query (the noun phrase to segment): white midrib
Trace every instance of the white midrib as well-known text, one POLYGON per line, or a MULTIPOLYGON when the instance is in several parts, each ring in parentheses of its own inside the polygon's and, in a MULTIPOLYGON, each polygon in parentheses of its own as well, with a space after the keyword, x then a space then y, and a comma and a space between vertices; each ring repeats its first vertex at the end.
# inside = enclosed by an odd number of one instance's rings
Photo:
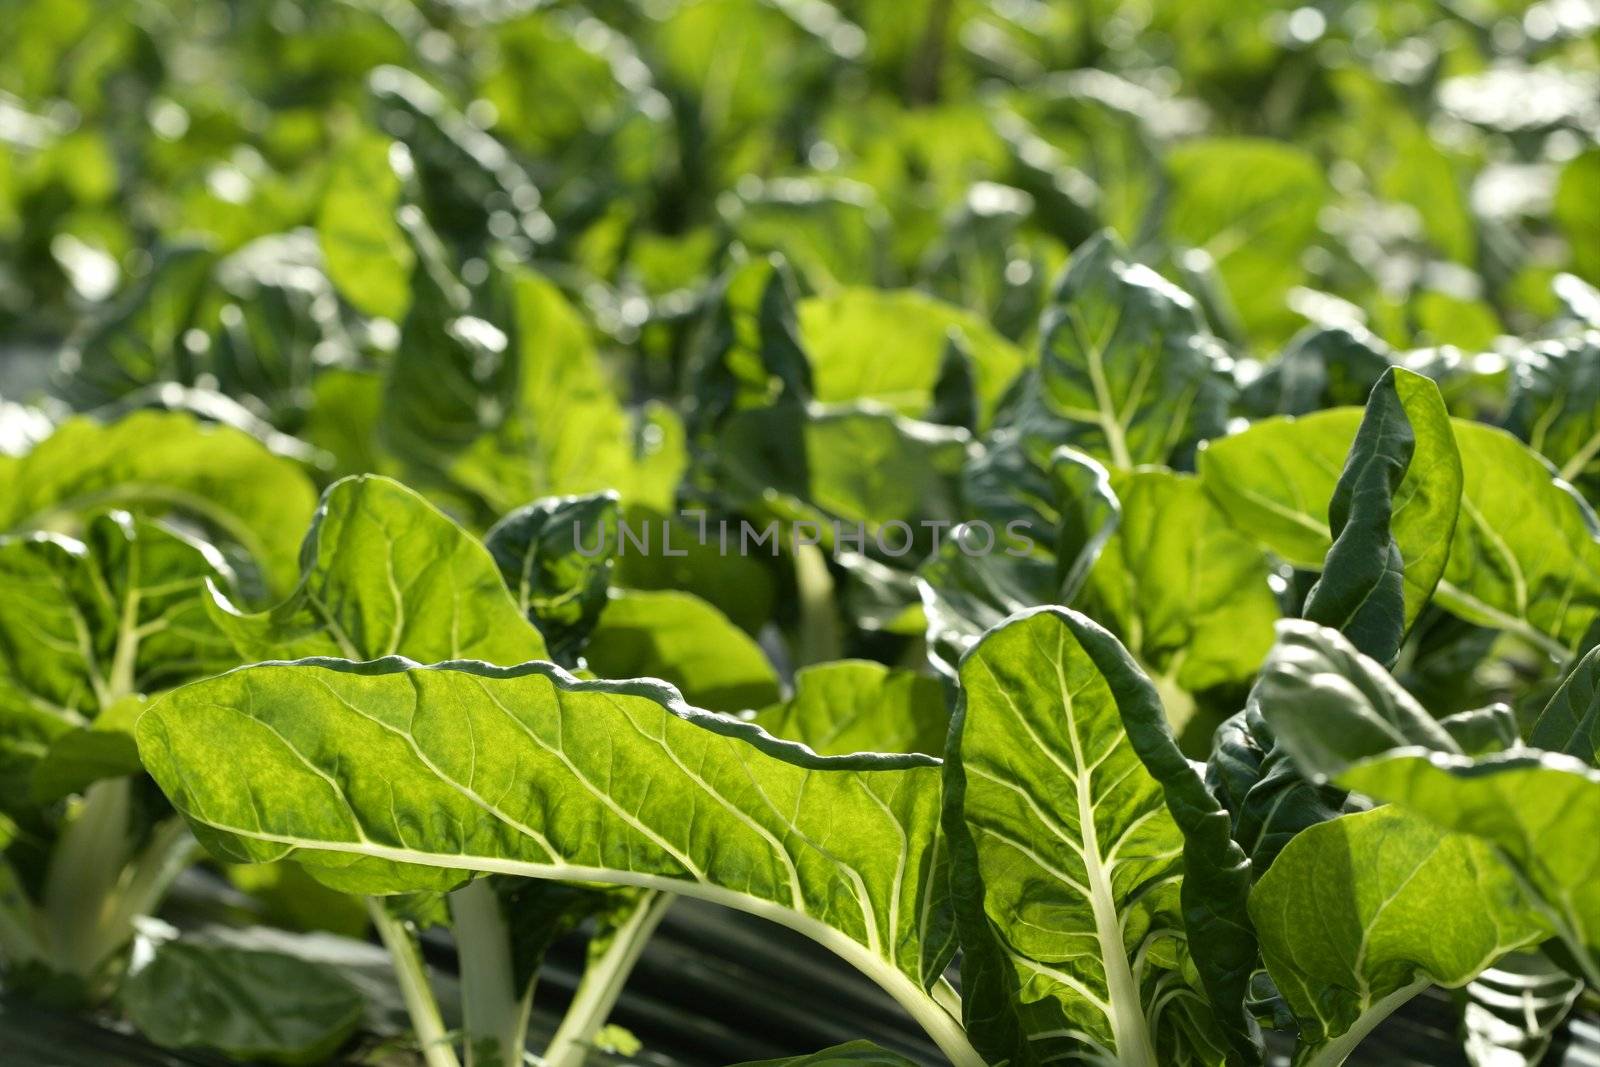
POLYGON ((1123 1067, 1159 1067, 1141 1004, 1138 987, 1125 948, 1111 880, 1100 852, 1091 784, 1092 771, 1084 755, 1077 732, 1071 693, 1061 672, 1057 656, 1058 679, 1067 716, 1067 732, 1078 771, 1075 777, 1077 809, 1087 884, 1096 935, 1107 984, 1108 1016, 1119 1064, 1123 1067))
POLYGON ((1094 806, 1087 772, 1077 779, 1077 803, 1083 842, 1087 884, 1098 943, 1106 977, 1110 1022, 1119 1062, 1125 1067, 1158 1067, 1139 997, 1139 991, 1126 953, 1109 873, 1104 867, 1098 845, 1094 806))
POLYGON ((974 1050, 960 1024, 930 993, 884 958, 833 927, 774 902, 707 883, 605 868, 516 860, 500 857, 437 854, 383 845, 369 841, 345 842, 315 840, 226 826, 185 811, 187 819, 239 837, 313 851, 343 853, 423 866, 554 880, 629 885, 703 900, 770 920, 813 939, 855 967, 889 994, 929 1035, 955 1067, 986 1067, 985 1060, 974 1050))

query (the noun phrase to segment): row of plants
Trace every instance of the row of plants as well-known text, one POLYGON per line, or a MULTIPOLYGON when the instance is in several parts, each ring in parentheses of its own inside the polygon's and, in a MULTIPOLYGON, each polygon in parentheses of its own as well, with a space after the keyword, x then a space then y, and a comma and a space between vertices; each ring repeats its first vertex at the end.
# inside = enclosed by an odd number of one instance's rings
MULTIPOLYGON (((1600 984, 1596 827, 1600 814, 1600 253, 1594 20, 1575 7, 1147 5, 1109 11, 1011 3, 636 2, 111 6, 49 0, 0 26, 0 188, 0 972, 7 992, 126 1022, 158 1044, 281 1063, 522 1064, 540 966, 554 943, 586 942, 585 973, 539 1061, 577 1067, 603 1049, 648 1056, 610 1016, 672 902, 688 897, 789 926, 875 982, 952 1063, 1258 1064, 1286 1044, 1301 1065, 1338 1065, 1424 989, 1451 989, 1471 1063, 1536 1062, 1600 984), (389 953, 408 1028, 393 1032, 363 982, 267 928, 373 936, 389 953), (174 882, 199 866, 239 891, 256 929, 161 922, 174 882), (422 945, 445 931, 457 952, 461 1013, 447 1017, 422 945)), ((904 1053, 862 1041, 780 1062, 905 1065, 904 1053)))

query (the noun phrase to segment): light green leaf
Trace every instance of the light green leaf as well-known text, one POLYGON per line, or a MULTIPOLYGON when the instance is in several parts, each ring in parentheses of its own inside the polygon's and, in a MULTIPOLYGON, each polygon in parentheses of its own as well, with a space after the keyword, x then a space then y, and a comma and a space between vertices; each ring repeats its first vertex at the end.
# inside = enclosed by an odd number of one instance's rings
POLYGON ((758 644, 712 605, 692 594, 668 590, 617 590, 604 609, 586 647, 588 664, 596 673, 606 678, 655 677, 670 682, 696 704, 717 711, 734 711, 764 707, 778 698, 778 675, 758 644))
POLYGON ((1162 785, 1146 768, 1131 735, 1166 731, 1158 698, 1110 636, 1074 612, 1044 609, 1017 617, 990 632, 961 662, 961 689, 947 753, 945 823, 952 847, 952 884, 963 948, 963 1012, 970 1036, 989 1061, 1034 1064, 1065 1058, 1128 1065, 1220 1063, 1224 1049, 1205 995, 1190 978, 1181 891, 1184 837, 1167 806, 1162 785))
POLYGON ((1547 937, 1549 928, 1528 904, 1515 877, 1486 842, 1465 834, 1443 832, 1424 819, 1390 806, 1372 811, 1345 815, 1305 830, 1287 845, 1250 895, 1249 912, 1259 934, 1266 968, 1301 1025, 1295 1063, 1307 1067, 1337 1067, 1380 1021, 1431 983, 1454 988, 1466 984, 1507 953, 1547 937))
POLYGON ((1003 393, 1028 363, 1024 352, 972 312, 941 302, 917 290, 883 290, 852 288, 802 301, 798 307, 800 334, 811 363, 816 399, 827 404, 866 399, 876 400, 911 418, 926 418, 934 401, 949 338, 954 334, 970 357, 981 425, 988 424, 1003 393), (895 352, 894 359, 863 358, 866 352, 895 352))
POLYGON ((229 544, 239 546, 262 571, 272 589, 292 586, 298 541, 315 505, 315 492, 296 464, 275 456, 253 438, 230 427, 203 424, 182 413, 139 412, 104 427, 81 417, 62 424, 29 454, 0 469, 0 530, 74 530, 87 514, 114 507, 157 518, 171 514, 199 524, 229 544))
POLYGON ((475 871, 642 886, 709 900, 773 919, 817 939, 875 979, 931 1030, 960 1067, 977 1067, 951 1017, 924 992, 939 976, 954 950, 938 821, 940 771, 928 756, 875 754, 824 758, 730 718, 692 708, 661 682, 581 682, 553 665, 536 663, 505 669, 467 662, 428 668, 393 658, 365 665, 326 660, 245 668, 184 688, 156 703, 139 721, 140 751, 154 777, 214 854, 241 862, 293 857, 319 878, 352 891, 383 893, 454 887, 475 871))
POLYGON ((354 1031, 364 1015, 365 1001, 359 990, 331 967, 284 953, 239 947, 193 935, 142 947, 149 957, 138 959, 121 990, 121 1002, 134 1026, 147 1038, 164 1048, 213 1050, 238 1059, 292 1065, 325 1063, 354 1031))
POLYGON ((0 759, 6 770, 0 805, 47 801, 99 777, 138 771, 125 733, 84 729, 136 694, 154 692, 233 666, 238 662, 224 634, 210 623, 206 613, 207 582, 231 583, 232 575, 215 550, 163 525, 115 511, 89 519, 82 542, 55 533, 0 538, 0 581, 7 593, 0 601, 0 759))
POLYGON ((1176 730, 1187 716, 1177 689, 1187 694, 1252 677, 1271 646, 1279 607, 1268 583, 1270 568, 1267 558, 1245 534, 1233 528, 1207 496, 1197 476, 1149 468, 1112 473, 1111 486, 1121 504, 1121 521, 1094 565, 1080 599, 1090 613, 1106 622, 1161 686, 1176 730))
POLYGON ((1165 232, 1174 243, 1202 249, 1215 261, 1246 329, 1258 343, 1267 347, 1290 334, 1298 323, 1285 301, 1288 292, 1305 278, 1302 256, 1317 234, 1317 216, 1329 193, 1321 164, 1305 149, 1278 141, 1244 138, 1192 139, 1171 149, 1166 160, 1171 186, 1166 207, 1165 232))
POLYGON ((950 725, 941 682, 935 678, 865 660, 846 660, 806 667, 795 673, 793 697, 763 710, 754 720, 775 736, 801 743, 822 755, 874 752, 942 754, 950 725))
POLYGON ((511 597, 492 556, 485 547, 415 493, 391 479, 365 475, 342 480, 329 488, 305 538, 302 579, 292 596, 274 608, 255 614, 243 614, 223 596, 214 597, 210 614, 246 662, 325 655, 367 659, 400 653, 426 663, 467 657, 506 665, 547 657, 545 642, 511 597))
POLYGON ((1307 595, 1303 616, 1314 622, 1340 630, 1364 653, 1388 665, 1396 660, 1404 635, 1431 597, 1446 565, 1459 508, 1462 475, 1449 418, 1436 386, 1429 379, 1405 370, 1390 369, 1374 388, 1329 505, 1332 542, 1319 579, 1307 595))
POLYGON ((1596 221, 1594 209, 1594 189, 1600 180, 1600 148, 1591 148, 1565 164, 1561 171, 1552 211, 1554 219, 1567 236, 1574 272, 1592 284, 1600 285, 1600 224, 1596 221))
POLYGON ((1338 784, 1406 809, 1451 832, 1480 836, 1492 844, 1519 875, 1539 909, 1567 945, 1591 985, 1600 981, 1600 871, 1600 858, 1593 849, 1577 847, 1572 843, 1590 840, 1600 819, 1600 772, 1564 755, 1523 751, 1475 758, 1411 749, 1397 750, 1353 765, 1338 776, 1338 784))
MULTIPOLYGON (((1463 474, 1461 506, 1445 570, 1434 595, 1440 605, 1473 623, 1512 631, 1554 654, 1566 655, 1600 613, 1600 545, 1594 513, 1525 446, 1503 430, 1457 419, 1451 423, 1463 474)), ((1316 571, 1331 544, 1327 505, 1361 418, 1355 409, 1337 409, 1304 417, 1264 419, 1241 433, 1208 442, 1199 459, 1204 486, 1234 523, 1295 566, 1316 571)), ((1398 509, 1394 520, 1403 558, 1431 550, 1432 524, 1419 524, 1430 536, 1411 544, 1398 509)))
POLYGON ((400 205, 401 182, 390 161, 396 146, 387 138, 374 133, 364 133, 337 150, 315 223, 328 275, 345 299, 363 312, 399 322, 410 303, 409 277, 416 258, 394 216, 400 205))

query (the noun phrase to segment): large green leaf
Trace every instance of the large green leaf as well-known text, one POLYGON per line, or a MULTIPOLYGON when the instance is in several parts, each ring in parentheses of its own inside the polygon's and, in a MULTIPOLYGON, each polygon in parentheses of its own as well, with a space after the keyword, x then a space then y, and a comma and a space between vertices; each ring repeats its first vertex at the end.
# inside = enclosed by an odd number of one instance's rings
POLYGON ((361 1023, 366 1003, 359 989, 330 966, 281 952, 242 947, 191 935, 147 945, 121 989, 121 1002, 134 1026, 151 1041, 168 1048, 213 1050, 237 1059, 292 1065, 325 1063, 361 1023))
MULTIPOLYGON (((1434 592, 1438 603, 1471 622, 1512 631, 1557 655, 1575 646, 1600 612, 1600 545, 1594 513, 1525 446, 1502 430, 1457 419, 1451 423, 1462 472, 1461 504, 1444 573, 1434 592)), ((1266 419, 1237 434, 1208 442, 1199 459, 1205 487, 1233 522, 1296 567, 1318 570, 1331 544, 1328 505, 1361 418, 1356 409, 1336 409, 1303 417, 1266 419)), ((1419 523, 1414 544, 1402 533, 1409 524, 1397 508, 1393 521, 1403 560, 1433 549, 1436 523, 1419 523)), ((1438 477, 1438 464, 1412 471, 1413 477, 1438 477)), ((1411 493, 1411 501, 1432 499, 1411 493)), ((1408 495, 1404 480, 1398 495, 1408 495)))
MULTIPOLYGON (((1208 1000, 1193 974, 1181 892, 1185 839, 1159 781, 1140 759, 1148 752, 1179 761, 1176 772, 1193 775, 1171 740, 1156 692, 1110 636, 1083 617, 1057 608, 1016 617, 988 634, 961 662, 961 689, 946 760, 945 824, 953 855, 952 883, 963 948, 963 1014, 974 1043, 990 1061, 1032 1065, 1064 1058, 1133 1065, 1222 1062, 1224 1045, 1208 1000)), ((1167 776, 1174 765, 1155 762, 1167 776)))
POLYGON ((476 871, 643 886, 699 897, 774 919, 815 938, 868 973, 922 1021, 963 1066, 976 1064, 951 1018, 925 991, 939 977, 955 946, 945 890, 946 857, 938 827, 940 775, 936 760, 918 755, 819 756, 737 720, 692 708, 662 683, 580 681, 549 663, 503 669, 467 662, 430 667, 390 659, 366 664, 319 660, 245 668, 183 688, 154 704, 138 723, 141 752, 151 773, 215 855, 234 860, 296 859, 321 879, 353 891, 385 893, 456 886, 476 871))
POLYGON ((1311 621, 1341 630, 1361 651, 1386 664, 1394 662, 1406 631, 1430 599, 1446 565, 1459 508, 1462 474, 1447 412, 1436 386, 1427 377, 1391 368, 1374 388, 1328 508, 1333 541, 1319 579, 1307 596, 1303 615, 1311 621))
POLYGON ((948 341, 953 334, 970 357, 980 425, 989 423, 1004 391, 1026 366, 1026 354, 972 312, 940 302, 917 290, 880 290, 854 288, 802 301, 798 307, 800 335, 810 360, 816 399, 828 404, 872 398, 909 417, 925 418, 936 397, 948 341), (893 351, 896 358, 864 358, 864 353, 893 351))
POLYGON ((351 139, 336 153, 316 221, 317 233, 329 276, 346 300, 368 314, 383 316, 398 322, 406 312, 410 299, 408 280, 415 258, 396 219, 402 184, 391 162, 397 147, 386 138, 369 132, 351 139))
POLYGON ((1521 751, 1476 758, 1406 748, 1359 762, 1340 773, 1337 781, 1345 787, 1407 809, 1449 831, 1479 836, 1491 843, 1518 874, 1544 917, 1566 944, 1591 985, 1600 980, 1600 858, 1594 850, 1573 845, 1591 839, 1600 820, 1600 771, 1560 754, 1521 751))
POLYGON ((1344 816, 1305 830, 1289 843, 1251 893, 1249 907, 1269 973, 1300 1024, 1295 1063, 1330 1067, 1342 1063, 1363 1037, 1395 1009, 1430 984, 1463 986, 1503 955, 1547 937, 1549 928, 1527 901, 1516 878, 1485 841, 1465 834, 1443 832, 1425 820, 1391 806, 1344 816))
POLYGON ((1041 360, 1011 427, 1028 453, 1039 454, 1038 440, 1048 441, 1049 449, 1066 443, 1118 468, 1170 462, 1181 446, 1221 431, 1227 388, 1222 372, 1227 362, 1220 345, 1208 333, 1191 298, 1148 268, 1132 260, 1114 236, 1105 232, 1079 248, 1055 289, 1043 327, 1041 360))
POLYGON ((139 769, 136 757, 130 763, 125 724, 108 724, 106 730, 88 730, 127 697, 162 690, 238 663, 227 637, 210 622, 206 610, 208 581, 231 584, 232 574, 214 549, 161 524, 113 511, 88 520, 82 542, 55 533, 0 538, 0 581, 7 593, 0 601, 0 757, 5 769, 0 804, 11 808, 31 797, 47 800, 95 778, 139 769), (29 782, 49 762, 45 781, 29 782))
POLYGON ((294 463, 273 455, 252 437, 229 427, 203 424, 188 415, 141 411, 104 427, 87 419, 71 419, 26 455, 0 468, 0 530, 73 529, 88 514, 114 506, 154 517, 174 515, 199 524, 226 543, 242 549, 277 590, 292 586, 299 538, 315 506, 314 488, 294 463))
POLYGON ((547 495, 613 489, 630 492, 634 457, 629 422, 608 381, 585 322, 551 281, 524 269, 491 280, 475 306, 416 217, 411 217, 419 262, 412 281, 412 301, 387 376, 379 426, 381 436, 417 477, 462 495, 488 515, 498 516, 528 500, 547 495))
POLYGON ((1087 609, 1112 628, 1162 689, 1176 728, 1181 728, 1193 705, 1182 697, 1220 684, 1244 682, 1254 674, 1271 645, 1279 607, 1268 582, 1269 560, 1249 537, 1232 527, 1212 502, 1196 476, 1149 468, 1112 473, 1111 486, 1121 504, 1121 520, 1091 571, 1080 599, 1087 609))
POLYGON ((942 754, 950 724, 940 680, 929 676, 890 668, 868 660, 845 660, 807 667, 795 672, 793 696, 762 711, 754 720, 777 737, 802 743, 822 755, 840 755, 859 752, 916 752, 942 754))
POLYGON ((365 475, 344 479, 328 489, 306 535, 301 582, 289 598, 269 611, 244 615, 222 596, 214 598, 211 614, 247 662, 324 655, 366 659, 398 654, 426 663, 466 657, 507 665, 547 657, 545 642, 513 600, 489 551, 425 500, 401 484, 381 476, 365 475))
POLYGON ((606 606, 585 650, 589 666, 603 678, 656 677, 671 683, 699 706, 729 712, 765 707, 778 698, 778 675, 758 644, 717 609, 694 594, 672 591, 617 590, 606 606))
POLYGON ((1297 323, 1284 298, 1304 278, 1303 255, 1316 235, 1318 214, 1329 192, 1322 166, 1310 153, 1299 147, 1267 139, 1223 138, 1189 141, 1174 148, 1166 158, 1171 185, 1164 227, 1171 241, 1203 250, 1216 264, 1244 326, 1259 343, 1269 345, 1288 335, 1297 323))

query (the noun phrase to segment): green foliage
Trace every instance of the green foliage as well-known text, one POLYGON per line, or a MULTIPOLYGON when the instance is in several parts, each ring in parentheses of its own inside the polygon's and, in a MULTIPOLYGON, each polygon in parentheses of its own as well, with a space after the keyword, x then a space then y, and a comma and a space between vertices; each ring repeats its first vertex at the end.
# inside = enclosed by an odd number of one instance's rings
MULTIPOLYGON (((1291 1040, 1301 1067, 1383 1057, 1386 1020, 1428 986, 1451 988, 1468 1059, 1539 1058, 1600 984, 1593 840, 1600 775, 1600 236, 1594 24, 1576 4, 1017 3, 1012 0, 605 0, 560 4, 13 0, 0 20, 0 687, 0 984, 129 1023, 156 1042, 237 1060, 503 1067, 523 1062, 547 950, 586 941, 572 1004, 539 1054, 546 1067, 586 1067, 603 1047, 657 1059, 611 1015, 664 914, 684 895, 790 925, 881 985, 956 1067, 1055 1062, 1259 1066, 1291 1040), (401 1001, 384 1011, 329 974, 311 940, 268 932, 167 936, 151 920, 192 863, 220 863, 235 895, 207 915, 380 940, 401 1001), (451 939, 461 997, 427 972, 451 939)), ((824 1051, 770 1047, 770 1063, 902 1065, 934 1055, 888 1028, 824 1051)), ((770 1028, 709 998, 686 1031, 762 1040, 770 1028)))

